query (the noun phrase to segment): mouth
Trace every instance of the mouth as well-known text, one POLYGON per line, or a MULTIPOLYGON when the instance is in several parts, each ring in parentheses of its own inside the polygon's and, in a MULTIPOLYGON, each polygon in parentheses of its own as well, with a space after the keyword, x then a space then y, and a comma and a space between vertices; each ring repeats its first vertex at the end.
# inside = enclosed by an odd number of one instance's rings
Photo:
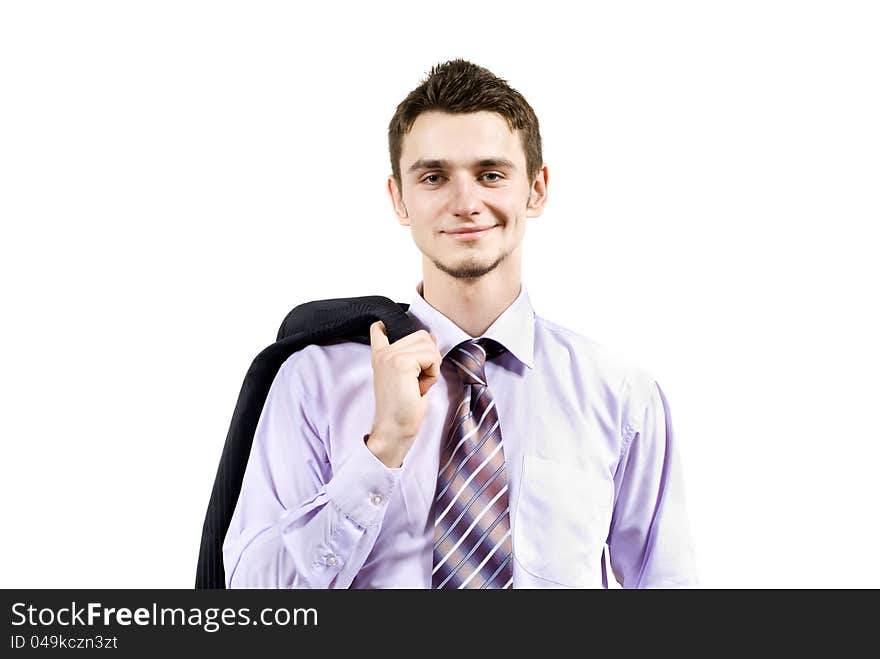
POLYGON ((442 232, 447 236, 453 239, 461 241, 475 241, 491 233, 498 225, 494 225, 489 227, 468 229, 464 230, 458 230, 450 232, 442 232))

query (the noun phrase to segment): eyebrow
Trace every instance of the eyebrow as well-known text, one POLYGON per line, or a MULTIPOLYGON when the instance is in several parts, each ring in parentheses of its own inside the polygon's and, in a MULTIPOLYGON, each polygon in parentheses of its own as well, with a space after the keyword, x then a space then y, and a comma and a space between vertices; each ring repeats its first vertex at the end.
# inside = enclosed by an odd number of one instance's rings
MULTIPOLYGON (((408 170, 409 173, 431 169, 447 169, 451 167, 451 161, 436 159, 419 159, 408 170)), ((513 162, 508 159, 501 157, 489 157, 474 162, 472 166, 479 167, 488 167, 507 168, 514 171, 516 168, 513 162)))

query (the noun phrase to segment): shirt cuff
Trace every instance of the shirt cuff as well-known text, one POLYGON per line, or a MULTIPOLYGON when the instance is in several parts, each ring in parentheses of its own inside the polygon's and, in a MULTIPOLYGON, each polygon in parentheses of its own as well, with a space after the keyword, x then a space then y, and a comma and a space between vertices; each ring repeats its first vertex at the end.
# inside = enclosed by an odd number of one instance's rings
POLYGON ((363 527, 368 528, 378 526, 381 522, 391 496, 401 476, 403 468, 390 468, 380 461, 362 439, 347 460, 341 465, 327 485, 326 492, 328 497, 344 514, 363 527))

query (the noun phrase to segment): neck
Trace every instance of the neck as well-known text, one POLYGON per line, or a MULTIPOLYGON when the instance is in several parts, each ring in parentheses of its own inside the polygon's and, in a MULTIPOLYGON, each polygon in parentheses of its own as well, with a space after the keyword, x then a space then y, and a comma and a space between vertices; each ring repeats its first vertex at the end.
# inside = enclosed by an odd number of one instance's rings
POLYGON ((437 269, 430 261, 425 261, 423 271, 423 286, 419 292, 428 304, 442 313, 470 336, 476 338, 482 336, 497 318, 516 300, 521 290, 521 273, 518 263, 510 263, 502 264, 491 272, 476 278, 456 278, 437 269))

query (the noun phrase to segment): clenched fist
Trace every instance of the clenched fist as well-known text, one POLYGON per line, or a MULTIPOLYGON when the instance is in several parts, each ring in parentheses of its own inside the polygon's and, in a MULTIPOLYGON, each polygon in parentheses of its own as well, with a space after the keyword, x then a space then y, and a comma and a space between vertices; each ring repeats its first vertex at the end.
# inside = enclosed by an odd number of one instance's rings
POLYGON ((400 466, 416 437, 427 412, 427 391, 439 380, 442 357, 436 345, 436 338, 425 330, 418 330, 390 345, 383 321, 376 321, 370 327, 370 336, 374 377, 375 405, 374 423, 367 441, 368 448, 387 466, 395 468, 400 466))

